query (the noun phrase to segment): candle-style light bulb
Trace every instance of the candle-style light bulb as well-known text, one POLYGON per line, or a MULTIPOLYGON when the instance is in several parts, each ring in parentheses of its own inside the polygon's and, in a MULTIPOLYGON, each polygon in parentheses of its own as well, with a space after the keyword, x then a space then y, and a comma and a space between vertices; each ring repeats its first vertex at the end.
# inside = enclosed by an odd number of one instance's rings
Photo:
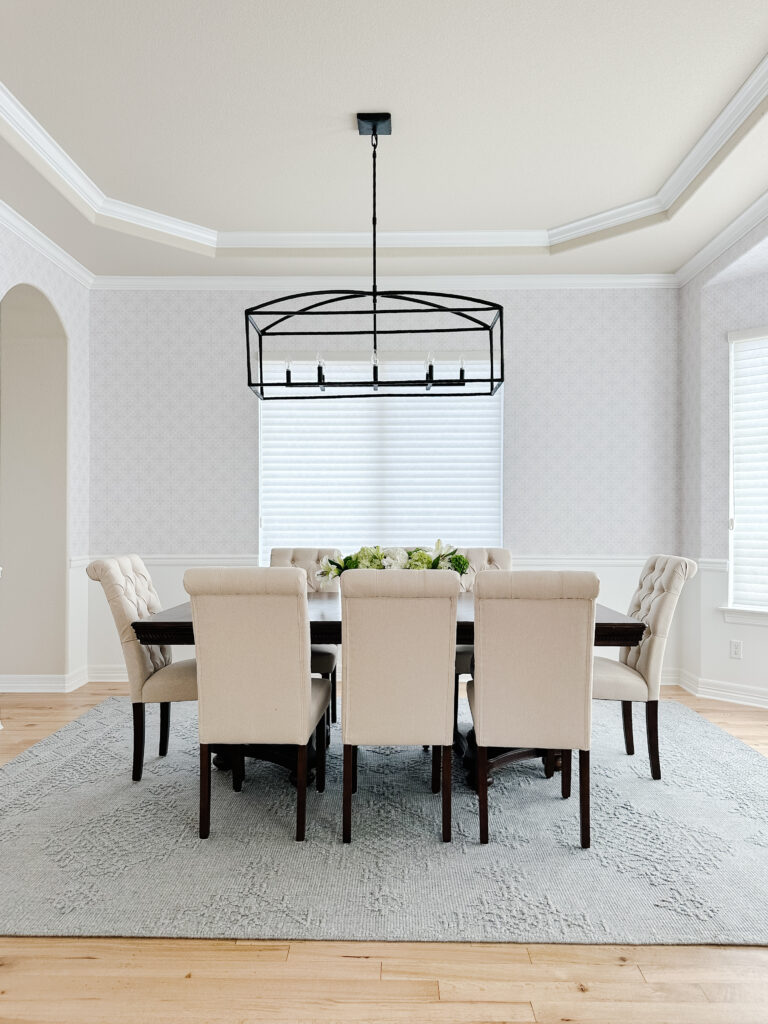
POLYGON ((286 385, 290 385, 292 378, 292 368, 290 360, 285 360, 285 381, 286 385))
POLYGON ((321 391, 325 390, 324 383, 325 385, 325 371, 324 373, 325 363, 318 351, 317 356, 317 381, 320 386, 321 391))
POLYGON ((460 358, 459 378, 461 382, 465 382, 465 366, 464 355, 462 354, 460 358))
POLYGON ((371 358, 373 382, 373 390, 378 392, 379 368, 378 350, 373 350, 371 358))
POLYGON ((426 366, 426 390, 430 390, 434 379, 434 355, 430 352, 427 357, 426 366))

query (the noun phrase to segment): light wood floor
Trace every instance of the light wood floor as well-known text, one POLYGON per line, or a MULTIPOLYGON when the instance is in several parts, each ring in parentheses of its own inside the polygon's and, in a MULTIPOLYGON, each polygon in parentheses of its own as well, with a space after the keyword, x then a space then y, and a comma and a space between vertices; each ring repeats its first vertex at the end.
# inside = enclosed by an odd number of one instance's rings
MULTIPOLYGON (((0 938, 0 1023, 47 1022, 54 1024, 143 1024, 152 1022, 218 1024, 257 1022, 381 1022, 454 1022, 464 1024, 523 1022, 590 1024, 768 1024, 768 948, 720 947, 608 946, 211 941, 203 940, 0 938)), ((123 684, 90 684, 69 695, 0 695, 0 764, 109 696, 124 692, 123 684)), ((694 698, 677 688, 667 688, 664 695, 683 702, 768 756, 768 711, 694 698)))

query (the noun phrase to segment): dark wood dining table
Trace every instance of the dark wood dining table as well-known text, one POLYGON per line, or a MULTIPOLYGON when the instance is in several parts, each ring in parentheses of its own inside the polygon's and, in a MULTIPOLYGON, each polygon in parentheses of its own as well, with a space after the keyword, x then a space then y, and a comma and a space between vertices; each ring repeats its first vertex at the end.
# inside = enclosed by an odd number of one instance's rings
MULTIPOLYGON (((190 602, 185 602, 131 623, 140 644, 193 645, 195 641, 190 602)), ((340 593, 319 591, 308 593, 311 641, 316 644, 342 644, 341 602, 340 593)), ((596 608, 595 647, 638 646, 643 636, 646 625, 626 614, 598 604, 596 608)), ((470 645, 474 643, 474 604, 472 592, 459 594, 457 613, 457 644, 470 645)), ((295 766, 295 747, 256 745, 246 748, 249 756, 286 766, 293 774, 295 766)), ((466 737, 455 728, 455 750, 463 756, 469 779, 473 779, 474 763, 473 734, 466 737)), ((221 770, 230 767, 227 752, 224 748, 218 750, 214 762, 221 770)), ((397 637, 381 637, 393 645, 397 643, 397 637)))
MULTIPOLYGON (((131 623, 141 644, 194 645, 194 633, 190 603, 186 602, 131 623)), ((342 644, 341 599, 338 592, 320 592, 308 593, 311 641, 316 644, 342 644)), ((645 628, 643 623, 626 614, 598 604, 596 608, 595 647, 636 646, 642 638, 645 628)), ((474 644, 474 604, 472 592, 459 595, 457 614, 457 644, 474 644)), ((397 638, 393 637, 388 639, 395 643, 397 638)))

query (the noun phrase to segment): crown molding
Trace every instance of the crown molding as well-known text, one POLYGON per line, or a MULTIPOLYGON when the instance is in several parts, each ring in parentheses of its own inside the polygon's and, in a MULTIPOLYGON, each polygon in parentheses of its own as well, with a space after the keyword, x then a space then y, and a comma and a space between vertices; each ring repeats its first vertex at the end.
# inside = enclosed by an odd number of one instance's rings
MULTIPOLYGON (((108 197, 1 82, 0 85, 0 134, 42 170, 46 177, 94 223, 152 238, 213 256, 220 253, 276 249, 366 249, 369 243, 367 232, 281 232, 237 231, 223 232, 108 197)), ((382 232, 377 243, 384 249, 477 248, 548 249, 648 221, 650 217, 670 216, 670 211, 724 154, 727 148, 754 118, 768 110, 768 56, 758 66, 654 195, 547 229, 488 231, 382 232)))
MULTIPOLYGON (((539 248, 546 249, 549 245, 549 232, 545 230, 508 230, 504 231, 429 231, 377 232, 377 245, 380 249, 429 248, 539 248)), ((284 249, 298 249, 313 248, 326 249, 349 248, 369 249, 371 242, 370 232, 260 232, 237 231, 218 233, 216 247, 221 250, 284 249)))
POLYGON ((645 220, 649 217, 657 216, 666 212, 658 195, 630 203, 562 225, 548 231, 550 245, 554 246, 595 235, 620 227, 645 220))
POLYGON ((723 147, 727 145, 758 109, 768 98, 768 57, 765 57, 681 162, 659 191, 658 196, 665 210, 669 210, 687 189, 715 158, 723 147))
POLYGON ((78 282, 89 288, 95 284, 95 276, 81 264, 4 202, 0 199, 0 224, 9 230, 45 257, 78 282))
POLYGON ((768 217, 768 191, 760 197, 680 268, 674 276, 679 286, 683 286, 707 268, 733 245, 768 217))
MULTIPOLYGON (((675 274, 597 274, 589 275, 569 274, 535 275, 464 275, 389 277, 379 278, 379 289, 419 288, 457 291, 469 290, 474 291, 567 290, 666 289, 678 287, 675 274)), ((304 276, 300 277, 212 276, 96 276, 91 287, 97 291, 207 291, 279 292, 339 288, 370 288, 370 278, 361 276, 335 277, 304 276)))

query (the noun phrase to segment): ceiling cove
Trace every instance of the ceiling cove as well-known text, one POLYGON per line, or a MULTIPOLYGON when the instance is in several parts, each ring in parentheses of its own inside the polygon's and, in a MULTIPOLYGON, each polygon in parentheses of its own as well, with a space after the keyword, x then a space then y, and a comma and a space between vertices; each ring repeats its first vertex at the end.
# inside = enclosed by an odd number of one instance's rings
MULTIPOLYGON (((741 139, 768 111, 768 56, 756 68, 655 194, 551 228, 516 230, 379 232, 378 245, 383 249, 499 248, 552 253, 672 217, 741 139)), ((369 246, 368 232, 223 231, 179 219, 106 195, 4 85, 0 82, 0 135, 35 167, 92 223, 212 256, 241 254, 272 249, 363 249, 369 246)))

